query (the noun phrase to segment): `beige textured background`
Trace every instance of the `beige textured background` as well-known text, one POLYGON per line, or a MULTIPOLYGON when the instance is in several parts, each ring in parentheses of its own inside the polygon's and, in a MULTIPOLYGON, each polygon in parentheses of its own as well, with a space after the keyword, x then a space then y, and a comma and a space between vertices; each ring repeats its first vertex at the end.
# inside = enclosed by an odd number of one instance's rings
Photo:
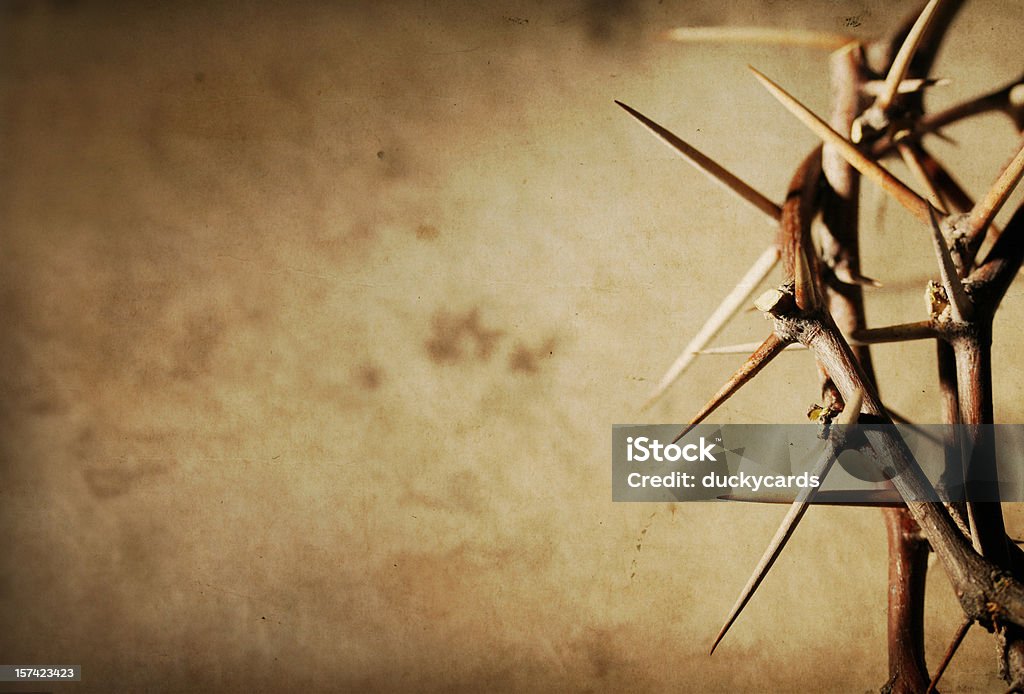
MULTIPOLYGON (((734 367, 737 357, 708 357, 647 416, 636 411, 649 388, 771 233, 760 218, 688 168, 611 104, 619 98, 666 124, 776 199, 814 140, 759 87, 744 68, 751 62, 823 113, 828 89, 820 51, 753 46, 686 46, 655 41, 656 30, 683 24, 750 24, 852 32, 865 38, 886 32, 909 7, 893 2, 523 2, 259 3, 0 2, 0 311, 0 446, 0 663, 82 663, 86 681, 57 691, 656 691, 873 690, 885 680, 885 545, 877 511, 813 509, 774 571, 713 659, 706 648, 784 510, 749 506, 611 504, 609 426, 625 421, 683 421, 734 367)), ((869 300, 872 323, 920 318, 922 285, 932 269, 927 235, 866 184, 865 271, 888 284, 869 300)), ((1020 74, 1021 0, 968 2, 938 69, 955 81, 932 101, 945 104, 1020 74)), ((798 353, 781 359, 718 414, 718 421, 798 421, 817 394, 811 361, 798 353)), ((993 116, 952 131, 960 145, 935 144, 971 192, 980 193, 1012 151, 1016 135, 993 116)), ((883 394, 894 407, 924 422, 936 418, 930 347, 879 349, 883 394)), ((1004 421, 1022 421, 1021 290, 1013 288, 997 326, 997 412, 1004 421)), ((974 632, 947 675, 950 692, 996 687, 992 647, 974 632)), ((929 661, 936 662, 959 615, 940 569, 929 576, 929 661)), ((748 313, 720 341, 749 341, 766 334, 760 317, 748 313)))

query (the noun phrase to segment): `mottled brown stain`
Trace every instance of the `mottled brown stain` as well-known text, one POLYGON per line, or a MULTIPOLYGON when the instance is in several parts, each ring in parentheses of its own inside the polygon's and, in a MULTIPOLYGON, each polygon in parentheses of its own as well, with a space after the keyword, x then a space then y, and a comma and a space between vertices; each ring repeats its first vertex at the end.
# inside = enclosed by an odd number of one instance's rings
POLYGON ((592 628, 588 628, 582 636, 574 643, 574 647, 581 650, 594 675, 600 679, 606 678, 609 673, 624 656, 614 648, 614 640, 609 630, 592 628))
POLYGON ((100 499, 108 499, 120 496, 128 493, 145 479, 168 473, 175 465, 175 461, 136 461, 120 460, 101 465, 97 465, 83 470, 82 475, 89 490, 94 496, 100 499))
POLYGON ((44 416, 58 414, 66 411, 67 404, 57 397, 49 397, 43 394, 37 393, 28 401, 28 411, 35 415, 44 416))
POLYGON ((594 43, 604 45, 612 43, 622 38, 623 33, 633 38, 639 29, 642 16, 638 3, 633 0, 587 0, 584 10, 585 21, 588 37, 594 43))
POLYGON ((372 363, 364 363, 356 370, 356 382, 365 390, 372 391, 378 389, 382 384, 384 377, 384 370, 372 363))
POLYGON ((226 330, 226 323, 222 317, 207 313, 200 313, 189 316, 175 351, 175 363, 171 372, 173 376, 187 380, 192 380, 209 372, 212 356, 222 340, 226 330))
POLYGON ((421 240, 428 241, 436 240, 439 236, 440 232, 435 226, 427 224, 423 224, 418 226, 415 233, 417 238, 421 240))
POLYGON ((356 249, 372 242, 377 238, 377 232, 372 222, 366 222, 353 225, 348 230, 344 238, 344 245, 350 249, 356 249))
POLYGON ((512 371, 516 371, 528 373, 535 373, 538 369, 536 355, 521 343, 517 343, 509 357, 509 367, 512 371))
POLYGON ((482 322, 479 308, 475 308, 462 315, 450 313, 443 310, 435 314, 432 320, 432 335, 425 343, 427 353, 435 363, 450 365, 462 360, 465 352, 469 349, 479 361, 487 361, 491 356, 499 341, 505 334, 504 330, 488 327, 482 322))
POLYGON ((510 353, 508 360, 509 371, 527 374, 535 374, 539 371, 541 362, 554 356, 557 339, 551 336, 538 346, 530 349, 524 342, 517 342, 510 353))

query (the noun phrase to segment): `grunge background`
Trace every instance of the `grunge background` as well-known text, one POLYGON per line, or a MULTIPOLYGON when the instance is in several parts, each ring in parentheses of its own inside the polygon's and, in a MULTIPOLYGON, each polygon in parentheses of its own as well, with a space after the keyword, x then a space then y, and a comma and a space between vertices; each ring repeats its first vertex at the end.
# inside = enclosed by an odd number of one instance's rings
MULTIPOLYGON (((685 421, 741 357, 704 357, 654 411, 637 413, 648 390, 772 233, 761 217, 692 171, 611 103, 619 98, 666 125, 778 201, 814 139, 759 86, 745 68, 752 63, 822 114, 828 109, 824 52, 806 48, 659 42, 658 31, 680 25, 752 25, 848 32, 865 39, 888 32, 912 6, 878 0, 702 3, 686 2, 350 2, 174 3, 4 0, 0 5, 0 393, 0 663, 81 663, 85 681, 55 691, 613 691, 874 690, 886 680, 884 527, 878 511, 814 508, 756 597, 712 659, 706 651, 784 509, 730 504, 612 504, 609 439, 612 423, 685 421)), ((872 324, 923 317, 923 286, 934 269, 928 234, 865 182, 864 272, 887 283, 868 297, 872 324)), ((1021 72, 1022 0, 978 0, 966 4, 936 70, 954 80, 929 102, 940 106, 1004 83, 1021 72)), ((780 359, 716 415, 722 422, 798 422, 818 395, 812 360, 798 352, 780 359)), ((974 195, 984 190, 1013 150, 1016 134, 993 115, 950 131, 956 142, 933 145, 974 195)), ((938 417, 931 348, 921 344, 877 349, 883 396, 893 408, 923 422, 938 417)), ((996 323, 996 410, 999 421, 1022 421, 1021 288, 1013 288, 996 323)), ((997 688, 993 642, 975 629, 946 675, 944 692, 997 688)), ((939 567, 929 575, 928 649, 934 665, 956 628, 960 613, 939 567)), ((719 343, 759 340, 767 327, 753 312, 726 330, 719 343)))

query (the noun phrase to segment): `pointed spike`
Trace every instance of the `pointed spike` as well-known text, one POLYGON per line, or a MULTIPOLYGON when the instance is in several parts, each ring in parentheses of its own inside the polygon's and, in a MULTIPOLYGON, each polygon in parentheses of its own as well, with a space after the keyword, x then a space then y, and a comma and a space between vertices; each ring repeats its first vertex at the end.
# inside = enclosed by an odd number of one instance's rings
POLYGON ((924 161, 919 157, 916 149, 903 142, 897 141, 897 148, 904 162, 926 191, 928 195, 928 199, 932 206, 943 211, 943 215, 948 214, 944 211, 949 208, 945 203, 943 197, 926 170, 924 161))
POLYGON ((818 308, 821 304, 816 287, 815 278, 811 270, 805 250, 799 247, 796 252, 795 283, 795 298, 797 305, 801 310, 808 311, 818 308))
POLYGON ((936 670, 927 690, 925 694, 935 694, 938 683, 968 632, 973 622, 970 618, 966 618, 961 623, 941 662, 936 670))
POLYGON ((830 145, 852 166, 879 185, 898 202, 920 220, 927 223, 929 218, 928 210, 931 205, 892 174, 861 152, 856 147, 778 85, 754 68, 748 66, 765 88, 816 135, 825 142, 830 145))
MULTIPOLYGON (((933 155, 923 148, 920 142, 903 142, 904 146, 911 150, 915 159, 921 163, 928 178, 934 182, 944 201, 947 201, 946 209, 952 212, 968 214, 976 204, 959 183, 933 155)), ((956 226, 961 227, 964 235, 964 247, 954 259, 958 264, 958 269, 962 274, 964 270, 961 264, 979 266, 983 264, 984 260, 1001 233, 1000 229, 995 224, 989 223, 986 228, 973 229, 969 217, 962 222, 955 222, 956 226)))
POLYGON ((880 280, 859 274, 850 276, 850 283, 853 284, 864 287, 877 288, 881 288, 885 286, 880 280))
POLYGON ((750 356, 747 360, 730 378, 727 382, 700 411, 693 419, 689 425, 680 432, 671 443, 675 443, 684 436, 733 395, 743 385, 752 379, 790 343, 773 332, 750 356))
POLYGON ((932 181, 941 194, 943 198, 949 202, 948 208, 951 212, 966 213, 974 206, 974 201, 966 192, 960 184, 941 163, 937 160, 935 156, 923 147, 920 141, 904 140, 904 144, 911 152, 915 160, 920 163, 927 178, 932 181))
MULTIPOLYGON (((760 346, 761 343, 744 343, 703 349, 697 354, 706 355, 748 354, 749 354, 760 346)), ((792 343, 787 346, 784 351, 805 350, 806 346, 800 343, 792 343)))
POLYGON ((973 314, 973 304, 967 295, 959 276, 956 267, 939 226, 933 210, 929 209, 933 242, 939 259, 940 271, 942 282, 947 294, 952 315, 957 322, 964 322, 970 319, 973 314))
POLYGON ((833 273, 838 280, 845 284, 874 288, 880 288, 884 286, 882 282, 876 279, 857 273, 853 273, 850 269, 848 265, 841 265, 833 269, 833 273))
POLYGON ((781 208, 762 194, 710 158, 687 143, 670 131, 622 102, 614 101, 622 108, 665 143, 674 151, 707 175, 711 179, 767 215, 772 222, 781 218, 781 208))
POLYGON ((762 44, 803 46, 835 50, 855 41, 853 37, 847 35, 795 29, 777 29, 761 27, 681 27, 669 30, 661 34, 664 39, 681 42, 733 42, 747 44, 762 44))
POLYGON ((763 252, 740 280, 734 289, 727 295, 661 379, 655 389, 642 406, 641 411, 645 410, 655 403, 682 374, 700 351, 704 349, 726 323, 746 302, 754 291, 777 264, 779 257, 778 248, 772 244, 763 252))
MULTIPOLYGON (((801 489, 744 587, 710 649, 711 655, 752 597, 792 536, 819 487, 808 487, 801 489)), ((811 475, 818 476, 819 480, 823 480, 841 451, 840 447, 830 440, 811 475)))
POLYGON ((862 344, 873 344, 908 341, 913 340, 935 338, 937 334, 930 320, 895 325, 878 328, 853 330, 850 336, 862 344))
POLYGON ((1024 144, 1004 169, 992 187, 979 202, 975 205, 970 214, 970 234, 980 234, 989 226, 1020 180, 1024 171, 1024 144))
POLYGON ((878 98, 876 103, 883 111, 889 108, 896 94, 900 84, 905 77, 918 46, 936 12, 942 0, 930 0, 921 13, 909 32, 892 63, 886 78, 884 91, 878 98))
MULTIPOLYGON (((927 88, 947 86, 952 81, 947 78, 916 78, 912 79, 905 79, 898 84, 897 94, 907 94, 920 92, 927 88)), ((881 80, 874 80, 863 83, 862 90, 867 96, 879 97, 885 90, 886 82, 881 80)))
POLYGON ((1011 117, 1019 130, 1022 123, 1020 119, 1020 103, 1014 103, 1014 90, 1024 83, 1024 74, 1005 85, 987 93, 976 96, 942 110, 925 114, 918 120, 915 130, 919 135, 938 131, 951 124, 979 114, 995 111, 1000 111, 1011 117))

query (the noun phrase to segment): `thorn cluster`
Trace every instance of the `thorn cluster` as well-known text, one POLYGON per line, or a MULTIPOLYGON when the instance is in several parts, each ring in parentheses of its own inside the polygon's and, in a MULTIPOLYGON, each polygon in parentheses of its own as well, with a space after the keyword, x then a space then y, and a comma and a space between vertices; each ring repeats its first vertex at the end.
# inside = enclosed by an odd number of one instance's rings
MULTIPOLYGON (((945 424, 962 425, 969 441, 946 441, 947 464, 968 467, 984 464, 962 456, 960 450, 995 450, 984 425, 994 423, 991 393, 991 325, 998 307, 1024 259, 1024 204, 1001 231, 993 222, 1024 174, 1024 145, 1010 158, 981 199, 974 203, 947 169, 928 152, 924 140, 951 124, 990 111, 1004 112, 1019 133, 1024 127, 1024 77, 940 112, 926 112, 923 99, 929 88, 948 83, 927 73, 961 3, 951 0, 931 0, 890 39, 862 45, 845 36, 757 29, 676 29, 665 36, 674 41, 745 41, 835 49, 831 61, 838 94, 832 124, 817 115, 774 81, 751 66, 754 76, 776 100, 822 141, 795 172, 784 203, 780 206, 661 125, 623 103, 615 102, 673 150, 735 196, 758 209, 777 229, 777 236, 685 348, 643 405, 655 403, 701 354, 750 354, 674 440, 711 415, 782 352, 802 347, 813 354, 826 403, 821 412, 842 412, 837 421, 851 424, 864 414, 884 424, 899 418, 881 404, 867 345, 934 339, 945 424), (862 288, 881 284, 860 274, 856 223, 858 175, 873 182, 911 214, 911 226, 926 225, 936 254, 938 282, 926 286, 927 317, 885 327, 869 327, 864 319, 862 288), (781 259, 782 283, 758 296, 753 305, 772 321, 773 329, 762 343, 711 347, 711 341, 745 304, 781 259), (923 195, 891 173, 879 161, 897 154, 913 175, 923 195), (888 56, 879 70, 877 55, 888 56)), ((978 623, 997 633, 1004 644, 1001 666, 1011 687, 1024 680, 1024 553, 1006 536, 999 504, 977 502, 970 487, 964 506, 919 501, 934 490, 895 429, 884 427, 867 438, 876 458, 891 469, 891 488, 904 502, 886 521, 912 531, 890 534, 890 561, 895 565, 920 551, 935 551, 962 604, 964 621, 933 678, 924 666, 922 614, 925 562, 916 577, 890 573, 890 667, 892 691, 932 691, 971 624, 978 623), (898 635, 917 634, 907 642, 898 635)), ((799 492, 710 648, 714 651, 761 584, 814 499, 816 488, 799 492)), ((842 428, 832 429, 813 473, 824 477, 846 444, 842 428)))

